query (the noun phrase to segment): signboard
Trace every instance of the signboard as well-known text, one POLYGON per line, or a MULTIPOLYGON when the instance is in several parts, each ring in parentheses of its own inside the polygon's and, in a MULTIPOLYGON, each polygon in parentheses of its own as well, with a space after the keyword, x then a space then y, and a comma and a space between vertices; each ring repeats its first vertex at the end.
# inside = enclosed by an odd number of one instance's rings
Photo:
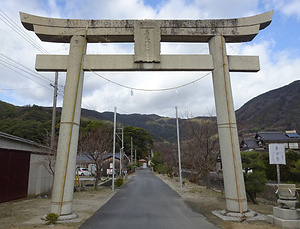
POLYGON ((107 169, 107 175, 112 175, 112 170, 114 169, 107 169))
MULTIPOLYGON (((107 175, 112 175, 112 173, 113 169, 107 169, 107 175)), ((116 174, 116 171, 113 173, 116 174)))
POLYGON ((112 170, 113 166, 113 163, 110 163, 110 167, 112 170))
POLYGON ((269 144, 269 160, 270 164, 286 164, 285 155, 285 148, 284 144, 269 144))

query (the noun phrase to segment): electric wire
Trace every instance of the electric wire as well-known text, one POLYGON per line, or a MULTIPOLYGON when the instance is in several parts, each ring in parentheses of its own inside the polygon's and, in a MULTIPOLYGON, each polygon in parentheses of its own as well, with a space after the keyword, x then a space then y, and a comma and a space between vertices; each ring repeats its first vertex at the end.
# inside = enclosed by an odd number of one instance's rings
MULTIPOLYGON (((29 43, 35 48, 39 51, 44 54, 50 54, 47 50, 40 45, 30 36, 23 30, 25 29, 21 27, 15 22, 6 14, 1 10, 0 11, 0 19, 9 27, 29 43)), ((54 87, 54 82, 41 75, 36 73, 36 72, 23 65, 9 57, 3 54, 0 54, 3 57, 9 60, 14 63, 19 65, 35 74, 34 76, 38 78, 44 78, 45 81, 50 84, 50 86, 54 87)), ((63 94, 64 93, 60 91, 59 95, 63 94)), ((20 69, 21 71, 20 67, 13 66, 20 69)), ((58 86, 63 87, 62 85, 58 85, 58 86)), ((21 70, 23 71, 25 71, 26 70, 21 70)), ((32 81, 36 82, 35 80, 32 81)), ((29 73, 29 74, 33 75, 30 73, 29 73)), ((22 74, 21 74, 21 75, 25 76, 22 74)), ((13 64, 8 64, 11 65, 13 64)))
MULTIPOLYGON (((7 57, 6 61, 4 58, 2 60, 0 59, 2 61, 6 63, 11 66, 16 68, 30 75, 40 79, 41 80, 49 84, 53 83, 52 82, 52 81, 45 77, 39 74, 38 74, 32 70, 19 63, 15 61, 10 58, 7 57)), ((0 54, 1 56, 5 56, 2 54, 0 54)))
POLYGON ((27 76, 22 73, 11 67, 1 60, 0 59, 0 64, 19 74, 30 80, 31 80, 43 87, 49 90, 51 90, 51 89, 39 82, 38 81, 31 78, 27 76))
MULTIPOLYGON (((52 87, 51 83, 48 82, 52 82, 46 78, 39 78, 39 76, 38 75, 25 70, 21 68, 15 64, 7 61, 0 58, 0 64, 11 70, 28 79, 51 91, 53 90, 48 86, 52 87), (35 79, 29 76, 33 76, 37 78, 35 79), (27 75, 23 74, 25 73, 29 75, 27 75)), ((59 89, 58 94, 58 95, 62 96, 62 93, 59 89)))
POLYGON ((0 92, 1 90, 3 91, 7 91, 22 90, 27 90, 38 89, 42 87, 35 87, 33 88, 0 88, 0 92))
MULTIPOLYGON (((46 82, 49 85, 54 88, 54 84, 53 80, 51 80, 41 75, 27 67, 9 57, 5 55, 0 53, 2 60, 0 59, 2 65, 19 74, 36 83, 49 90, 49 88, 42 84, 46 82), (39 82, 31 77, 23 74, 20 71, 26 72, 25 73, 37 78, 43 82, 39 82), (14 70, 18 68, 18 71, 14 70)), ((0 20, 2 21, 10 28, 20 36, 41 53, 49 55, 50 53, 33 39, 29 34, 25 32, 23 27, 21 27, 9 17, 6 13, 1 10, 0 11, 0 20)), ((64 93, 63 88, 65 87, 62 85, 58 84, 57 95, 62 96, 63 98, 64 93), (61 87, 62 89, 58 88, 61 87)), ((82 103, 87 107, 92 110, 96 110, 86 103, 82 103)), ((15 89, 11 89, 9 90, 13 90, 15 89)), ((22 89, 17 89, 20 90, 22 89)))
POLYGON ((40 45, 31 37, 25 32, 24 32, 23 28, 22 28, 16 23, 6 14, 1 10, 0 11, 0 19, 8 26, 17 33, 24 39, 29 43, 35 48, 40 51, 40 52, 45 54, 49 54, 49 52, 40 45))
MULTIPOLYGON (((15 64, 12 64, 17 68, 18 68, 23 71, 27 72, 27 71, 20 68, 19 66, 20 66, 25 69, 26 69, 32 73, 28 73, 30 74, 34 74, 33 76, 41 79, 45 81, 51 85, 53 87, 54 87, 53 85, 53 81, 42 75, 37 73, 37 72, 29 68, 17 61, 7 56, 2 53, 0 53, 0 58, 7 60, 5 61, 9 61, 15 64), (20 65, 18 66, 15 65, 20 65)), ((64 86, 60 84, 57 85, 63 88, 64 86)))

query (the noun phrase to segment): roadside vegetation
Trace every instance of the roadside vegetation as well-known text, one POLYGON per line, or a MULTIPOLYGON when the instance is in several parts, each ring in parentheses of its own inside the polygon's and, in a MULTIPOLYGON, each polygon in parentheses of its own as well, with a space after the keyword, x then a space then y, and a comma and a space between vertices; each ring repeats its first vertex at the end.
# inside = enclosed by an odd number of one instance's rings
MULTIPOLYGON (((189 180, 193 182, 203 184, 207 189, 211 188, 210 181, 211 181, 210 172, 223 173, 218 165, 220 158, 219 146, 216 123, 210 120, 186 120, 184 126, 186 133, 189 134, 190 140, 183 140, 181 145, 181 155, 182 167, 186 170, 188 170, 190 175, 189 180)), ((276 193, 267 189, 269 189, 268 183, 277 184, 277 176, 276 165, 269 165, 269 152, 258 152, 252 151, 250 152, 241 152, 242 163, 246 192, 248 199, 255 204, 258 204, 258 197, 263 195, 267 190, 272 197, 272 200, 276 199, 276 193)), ((168 143, 154 143, 155 154, 151 161, 153 169, 160 174, 168 174, 169 177, 178 176, 178 162, 177 145, 168 143)), ((299 188, 300 182, 300 153, 289 149, 286 153, 286 165, 280 165, 281 183, 295 183, 299 188)), ((225 188, 221 186, 221 191, 225 188)), ((221 178, 219 183, 222 183, 221 178)))

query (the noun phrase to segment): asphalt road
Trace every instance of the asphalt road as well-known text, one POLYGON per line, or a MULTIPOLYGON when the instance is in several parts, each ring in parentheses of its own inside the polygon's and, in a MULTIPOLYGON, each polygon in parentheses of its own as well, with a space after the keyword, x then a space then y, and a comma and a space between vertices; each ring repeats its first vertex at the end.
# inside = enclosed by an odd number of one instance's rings
POLYGON ((201 228, 206 229, 216 229, 217 227, 207 221, 203 215, 193 212, 191 208, 188 207, 180 196, 167 185, 148 170, 138 170, 135 176, 122 188, 101 208, 79 228, 84 229, 93 228, 114 229, 120 228, 125 229, 178 229, 197 229, 201 228))

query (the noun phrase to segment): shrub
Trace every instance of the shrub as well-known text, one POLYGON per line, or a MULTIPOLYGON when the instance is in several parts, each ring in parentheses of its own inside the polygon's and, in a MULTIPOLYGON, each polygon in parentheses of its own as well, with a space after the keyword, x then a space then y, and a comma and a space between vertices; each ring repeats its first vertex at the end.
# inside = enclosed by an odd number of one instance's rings
POLYGON ((265 173, 265 166, 261 158, 261 154, 257 152, 253 151, 249 152, 241 152, 242 164, 244 172, 245 187, 249 198, 250 198, 252 202, 256 204, 258 203, 256 197, 257 193, 260 193, 264 191, 266 187, 266 183, 267 181, 265 173))
POLYGON ((55 224, 59 217, 59 215, 55 213, 49 213, 48 215, 47 213, 46 219, 48 222, 47 223, 48 225, 53 224, 55 224))
MULTIPOLYGON (((280 176, 281 176, 280 180, 283 182, 293 182, 299 185, 300 181, 300 155, 299 153, 291 149, 286 152, 286 165, 280 165, 280 176)), ((274 164, 269 164, 269 154, 270 153, 266 152, 262 155, 262 158, 266 168, 266 171, 267 179, 277 181, 277 176, 276 165, 274 164)))
POLYGON ((120 187, 123 183, 123 178, 120 177, 116 179, 115 184, 116 186, 120 187))

